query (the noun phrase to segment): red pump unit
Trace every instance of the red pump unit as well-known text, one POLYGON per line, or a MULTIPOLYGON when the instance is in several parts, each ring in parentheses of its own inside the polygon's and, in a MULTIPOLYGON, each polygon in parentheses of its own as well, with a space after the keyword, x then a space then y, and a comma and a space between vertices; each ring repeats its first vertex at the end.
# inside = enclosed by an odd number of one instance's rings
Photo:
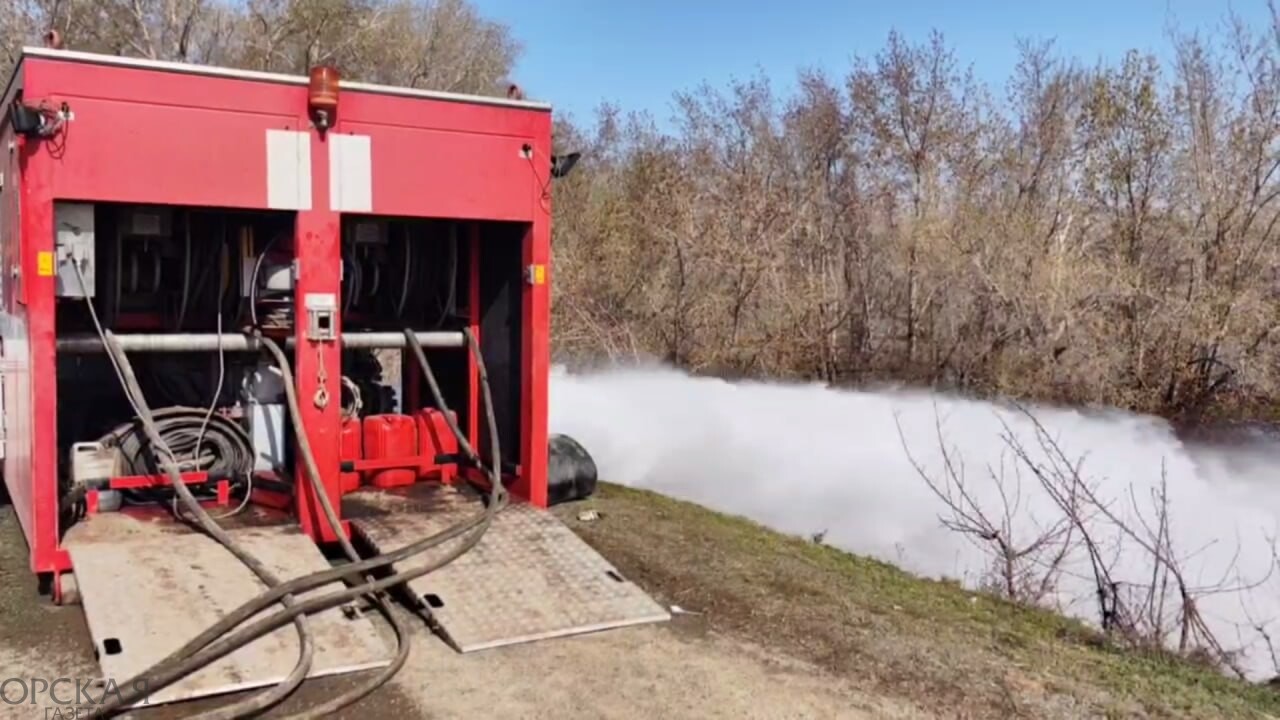
MULTIPOLYGON (((344 427, 344 443, 348 436, 358 437, 362 455, 356 457, 344 447, 343 477, 356 478, 344 486, 344 492, 350 492, 360 485, 362 475, 365 483, 382 489, 406 486, 425 479, 434 479, 444 483, 453 483, 460 458, 457 440, 449 428, 443 412, 433 408, 424 408, 411 416, 395 414, 376 415, 364 418, 360 436, 344 427)), ((356 440, 351 440, 349 447, 358 449, 356 440)))
POLYGON ((139 436, 95 325, 118 336, 165 433, 187 438, 210 413, 202 436, 217 453, 192 460, 191 488, 213 504, 221 491, 296 524, 319 544, 349 532, 326 522, 299 463, 289 422, 301 422, 330 502, 341 511, 343 495, 360 487, 400 486, 475 472, 464 463, 406 348, 403 331, 412 331, 436 366, 442 392, 471 444, 484 456, 487 443, 476 365, 461 338, 464 329, 477 338, 490 377, 506 481, 513 496, 540 508, 548 505, 549 187, 553 172, 549 107, 520 99, 470 97, 348 82, 330 68, 299 77, 94 55, 46 48, 25 50, 4 91, 0 146, 10 150, 0 161, 0 248, 7 271, 0 285, 0 354, 3 364, 4 480, 30 547, 30 567, 51 579, 73 567, 62 540, 75 516, 61 511, 91 495, 98 507, 130 512, 166 497, 160 469, 124 452, 139 436), (301 413, 287 413, 278 376, 245 326, 273 339, 288 352, 301 413))
MULTIPOLYGON (((57 602, 80 601, 103 675, 129 688, 94 709, 110 717, 136 706, 277 685, 219 710, 228 717, 256 717, 308 677, 391 667, 411 641, 388 604, 393 596, 429 618, 460 652, 666 619, 670 616, 543 507, 591 494, 595 463, 568 437, 548 437, 550 186, 578 157, 552 158, 550 108, 518 98, 473 97, 347 82, 331 67, 300 77, 103 56, 52 49, 26 49, 2 94, 0 177, 0 418, 4 434, 3 479, 30 550, 30 565, 57 602), (162 643, 149 628, 162 613, 203 610, 258 607, 208 623, 172 622, 162 643), (518 582, 521 597, 474 623, 467 608, 492 607, 493 582, 518 582), (322 646, 299 642, 295 658, 265 626, 275 618, 322 646), (371 616, 391 622, 396 649, 384 648, 371 616), (379 613, 348 613, 353 601, 370 602, 379 613), (351 565, 336 571, 330 557, 340 553, 351 565)), ((391 676, 377 671, 329 708, 363 697, 391 676)))

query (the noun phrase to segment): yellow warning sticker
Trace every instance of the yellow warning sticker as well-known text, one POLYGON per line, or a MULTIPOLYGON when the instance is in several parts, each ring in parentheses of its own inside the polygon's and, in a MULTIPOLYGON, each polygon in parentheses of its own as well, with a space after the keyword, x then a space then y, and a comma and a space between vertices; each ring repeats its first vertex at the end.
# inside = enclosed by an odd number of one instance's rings
POLYGON ((43 277, 52 277, 54 274, 54 255, 52 251, 39 251, 37 257, 37 275, 43 277))
POLYGON ((545 283, 546 266, 542 264, 534 264, 531 269, 531 283, 534 285, 541 285, 545 283))

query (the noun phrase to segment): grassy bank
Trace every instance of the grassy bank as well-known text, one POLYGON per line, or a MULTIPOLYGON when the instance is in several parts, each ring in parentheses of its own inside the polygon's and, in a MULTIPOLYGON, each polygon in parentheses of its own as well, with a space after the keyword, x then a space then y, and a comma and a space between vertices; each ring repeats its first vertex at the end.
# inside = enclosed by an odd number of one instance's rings
POLYGON ((695 632, 717 632, 746 639, 804 660, 877 693, 904 698, 949 718, 1139 717, 1246 718, 1280 716, 1280 694, 1271 688, 1234 681, 1209 670, 1162 656, 1147 656, 1115 649, 1084 624, 1047 612, 1014 606, 949 583, 917 578, 889 565, 775 533, 751 522, 646 492, 604 484, 593 499, 556 509, 571 527, 631 577, 664 601, 698 613, 695 632), (587 509, 597 510, 600 518, 582 522, 577 515, 587 509))

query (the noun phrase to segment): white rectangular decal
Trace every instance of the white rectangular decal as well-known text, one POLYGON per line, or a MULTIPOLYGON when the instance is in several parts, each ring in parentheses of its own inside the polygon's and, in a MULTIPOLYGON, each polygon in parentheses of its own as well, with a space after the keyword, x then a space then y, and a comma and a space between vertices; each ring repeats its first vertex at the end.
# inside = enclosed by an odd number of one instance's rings
POLYGON ((266 130, 267 161, 267 206, 272 209, 310 211, 312 204, 310 141, 311 136, 309 132, 270 129, 266 130))
POLYGON ((366 135, 345 135, 333 133, 328 137, 330 166, 330 206, 332 210, 351 212, 370 212, 372 208, 371 163, 371 137, 366 135))

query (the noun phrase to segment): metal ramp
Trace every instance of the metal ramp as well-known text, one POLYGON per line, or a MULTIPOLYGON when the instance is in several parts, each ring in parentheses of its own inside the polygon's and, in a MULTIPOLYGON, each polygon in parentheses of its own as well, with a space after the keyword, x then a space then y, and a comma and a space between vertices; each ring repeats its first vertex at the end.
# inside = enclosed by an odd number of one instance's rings
MULTIPOLYGON (((513 504, 500 512, 477 546, 447 566, 407 583, 409 592, 453 647, 463 653, 499 646, 671 619, 669 612, 621 574, 551 513, 523 504, 513 504)), ((389 552, 460 522, 479 511, 479 500, 450 487, 429 483, 412 496, 387 493, 356 493, 347 497, 364 512, 357 513, 351 525, 379 553, 389 552)), ((451 549, 461 538, 395 565, 397 572, 419 567, 451 549)))
MULTIPOLYGON (((101 513, 74 528, 66 542, 74 567, 76 585, 104 678, 120 686, 207 628, 229 611, 258 595, 266 586, 216 541, 171 522, 139 520, 120 513, 101 513)), ((298 635, 292 623, 258 639, 209 666, 154 694, 138 705, 152 705, 277 684, 289 674, 298 659, 298 635)), ((385 666, 390 661, 389 651, 369 618, 347 613, 340 607, 307 617, 316 644, 310 678, 385 666)), ((286 580, 331 566, 311 540, 293 526, 244 527, 228 531, 250 552, 286 580)), ((325 594, 345 587, 337 582, 302 595, 325 594)))

